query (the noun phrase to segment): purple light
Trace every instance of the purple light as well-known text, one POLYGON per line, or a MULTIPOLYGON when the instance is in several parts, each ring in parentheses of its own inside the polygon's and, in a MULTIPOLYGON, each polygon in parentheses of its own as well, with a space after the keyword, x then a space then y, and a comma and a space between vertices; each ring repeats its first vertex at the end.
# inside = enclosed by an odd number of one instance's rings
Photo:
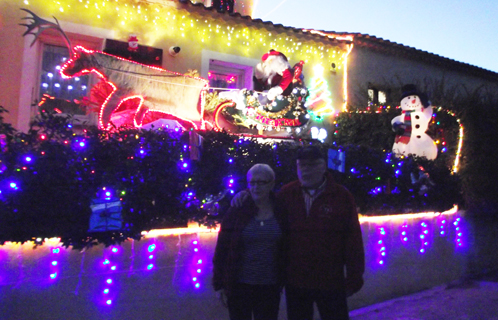
POLYGON ((198 248, 194 248, 194 252, 198 252, 198 248))

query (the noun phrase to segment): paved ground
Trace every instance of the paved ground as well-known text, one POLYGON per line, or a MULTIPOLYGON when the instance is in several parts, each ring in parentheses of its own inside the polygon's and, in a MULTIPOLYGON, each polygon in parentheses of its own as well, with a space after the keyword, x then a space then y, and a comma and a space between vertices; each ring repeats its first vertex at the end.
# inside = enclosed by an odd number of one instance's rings
POLYGON ((472 279, 453 283, 448 285, 436 287, 419 293, 387 301, 349 312, 351 320, 465 320, 498 320, 498 271, 472 279))

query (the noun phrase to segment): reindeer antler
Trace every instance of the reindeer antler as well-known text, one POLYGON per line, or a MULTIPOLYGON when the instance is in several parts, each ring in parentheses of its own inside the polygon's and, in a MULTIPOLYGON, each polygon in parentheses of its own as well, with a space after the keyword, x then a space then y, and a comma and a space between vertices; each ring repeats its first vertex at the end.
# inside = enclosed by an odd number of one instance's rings
POLYGON ((51 22, 41 18, 31 11, 27 9, 21 8, 21 10, 25 11, 32 16, 21 18, 24 20, 32 20, 27 24, 19 24, 27 27, 27 31, 22 35, 25 36, 28 34, 34 35, 34 39, 31 44, 30 47, 36 42, 41 33, 48 29, 54 29, 60 32, 71 54, 73 50, 69 39, 60 26, 58 20, 54 17, 56 23, 51 22), (37 31, 34 30, 37 29, 37 31))

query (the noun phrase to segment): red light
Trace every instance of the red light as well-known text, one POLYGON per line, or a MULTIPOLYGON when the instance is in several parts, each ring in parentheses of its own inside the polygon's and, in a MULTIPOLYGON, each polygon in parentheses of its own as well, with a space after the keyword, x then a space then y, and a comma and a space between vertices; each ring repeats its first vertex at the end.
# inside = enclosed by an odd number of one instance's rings
POLYGON ((39 138, 41 139, 39 140, 46 140, 47 138, 46 134, 40 134, 39 138))

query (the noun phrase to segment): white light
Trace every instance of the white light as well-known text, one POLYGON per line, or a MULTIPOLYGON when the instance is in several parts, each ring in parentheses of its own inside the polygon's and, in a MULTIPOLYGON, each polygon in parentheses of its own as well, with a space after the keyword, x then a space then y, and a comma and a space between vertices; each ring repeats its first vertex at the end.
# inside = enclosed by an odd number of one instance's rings
POLYGON ((80 78, 79 77, 75 77, 75 81, 80 81, 80 78))
POLYGON ((58 88, 60 88, 60 84, 59 83, 55 83, 54 86, 58 88))
POLYGON ((47 73, 47 77, 52 78, 53 76, 53 74, 51 73, 47 73))
POLYGON ((42 83, 42 87, 47 88, 48 86, 48 84, 46 83, 42 83))
POLYGON ((73 86, 69 85, 68 85, 67 89, 70 90, 74 89, 73 88, 73 86))
POLYGON ((61 67, 59 65, 55 67, 56 70, 60 70, 61 67))

